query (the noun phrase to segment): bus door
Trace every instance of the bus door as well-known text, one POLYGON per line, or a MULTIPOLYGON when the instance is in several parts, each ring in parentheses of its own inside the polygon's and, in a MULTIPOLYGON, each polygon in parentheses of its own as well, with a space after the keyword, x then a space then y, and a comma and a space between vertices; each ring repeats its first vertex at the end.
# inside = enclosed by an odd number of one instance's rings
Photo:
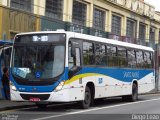
MULTIPOLYGON (((0 49, 0 99, 5 99, 6 97, 5 96, 4 87, 2 83, 3 69, 6 68, 7 68, 9 72, 10 61, 11 55, 11 50, 12 50, 11 46, 4 46, 4 47, 0 49)), ((9 90, 9 85, 7 87, 9 90)), ((10 94, 6 95, 9 96, 9 95, 10 94)))
POLYGON ((77 74, 81 69, 81 60, 82 62, 81 58, 82 59, 81 55, 82 51, 81 53, 82 49, 82 41, 78 40, 71 39, 69 42, 68 52, 69 50, 68 57, 68 62, 69 74, 69 78, 70 78, 77 74))

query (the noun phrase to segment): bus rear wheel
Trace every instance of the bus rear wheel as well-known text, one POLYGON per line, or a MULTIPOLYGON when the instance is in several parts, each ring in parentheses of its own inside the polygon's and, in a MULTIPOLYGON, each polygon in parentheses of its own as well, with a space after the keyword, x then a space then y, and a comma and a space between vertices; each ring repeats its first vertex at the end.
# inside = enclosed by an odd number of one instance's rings
POLYGON ((92 99, 91 95, 91 91, 89 87, 87 85, 85 89, 84 100, 79 102, 81 103, 80 104, 81 108, 86 109, 88 109, 90 106, 92 99))
POLYGON ((130 101, 134 102, 138 100, 138 88, 137 84, 133 83, 132 90, 132 95, 130 97, 130 101))
POLYGON ((131 95, 123 96, 122 99, 124 101, 130 102, 134 102, 138 100, 138 87, 136 83, 133 83, 132 88, 132 94, 131 95))

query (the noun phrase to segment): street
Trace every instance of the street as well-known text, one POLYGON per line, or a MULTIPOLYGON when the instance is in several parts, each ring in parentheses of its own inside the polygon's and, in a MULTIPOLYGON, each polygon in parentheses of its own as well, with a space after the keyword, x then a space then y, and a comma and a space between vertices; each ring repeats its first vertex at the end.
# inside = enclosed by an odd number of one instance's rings
POLYGON ((56 104, 48 106, 45 110, 41 110, 36 107, 26 108, 11 110, 0 112, 2 120, 11 120, 9 119, 16 120, 54 120, 83 120, 99 120, 97 119, 104 120, 154 120, 160 120, 160 94, 151 94, 149 95, 141 95, 139 96, 139 100, 136 102, 123 102, 121 98, 120 97, 110 98, 104 99, 106 100, 97 101, 94 106, 89 108, 89 109, 84 110, 79 108, 78 107, 76 103, 74 103, 56 104))

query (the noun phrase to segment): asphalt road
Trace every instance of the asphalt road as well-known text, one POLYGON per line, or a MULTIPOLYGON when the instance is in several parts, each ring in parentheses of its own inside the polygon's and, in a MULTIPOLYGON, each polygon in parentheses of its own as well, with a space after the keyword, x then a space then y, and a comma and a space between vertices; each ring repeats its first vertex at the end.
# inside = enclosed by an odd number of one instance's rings
POLYGON ((45 110, 41 110, 35 107, 30 108, 26 108, 13 110, 0 112, 1 116, 0 115, 0 119, 5 120, 160 120, 160 94, 153 94, 151 95, 143 95, 139 96, 139 100, 136 102, 124 102, 119 98, 109 98, 105 100, 99 101, 96 102, 94 106, 89 108, 85 110, 78 108, 76 103, 70 103, 64 104, 52 105, 48 106, 45 110))

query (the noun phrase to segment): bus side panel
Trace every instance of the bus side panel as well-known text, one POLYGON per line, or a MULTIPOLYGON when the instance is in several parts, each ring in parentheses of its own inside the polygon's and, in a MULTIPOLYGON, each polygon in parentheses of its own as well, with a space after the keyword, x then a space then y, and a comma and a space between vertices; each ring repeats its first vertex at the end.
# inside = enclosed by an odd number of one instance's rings
POLYGON ((108 76, 99 76, 99 78, 95 81, 97 81, 96 86, 95 98, 110 97, 115 96, 126 95, 131 94, 131 84, 127 82, 123 82, 108 76), (103 85, 98 83, 99 79, 103 79, 103 83, 104 81, 103 85))
POLYGON ((155 78, 154 80, 154 75, 153 74, 155 73, 151 73, 145 76, 145 77, 138 81, 138 93, 141 94, 139 93, 144 93, 149 92, 155 88, 155 83, 154 85, 155 78))

